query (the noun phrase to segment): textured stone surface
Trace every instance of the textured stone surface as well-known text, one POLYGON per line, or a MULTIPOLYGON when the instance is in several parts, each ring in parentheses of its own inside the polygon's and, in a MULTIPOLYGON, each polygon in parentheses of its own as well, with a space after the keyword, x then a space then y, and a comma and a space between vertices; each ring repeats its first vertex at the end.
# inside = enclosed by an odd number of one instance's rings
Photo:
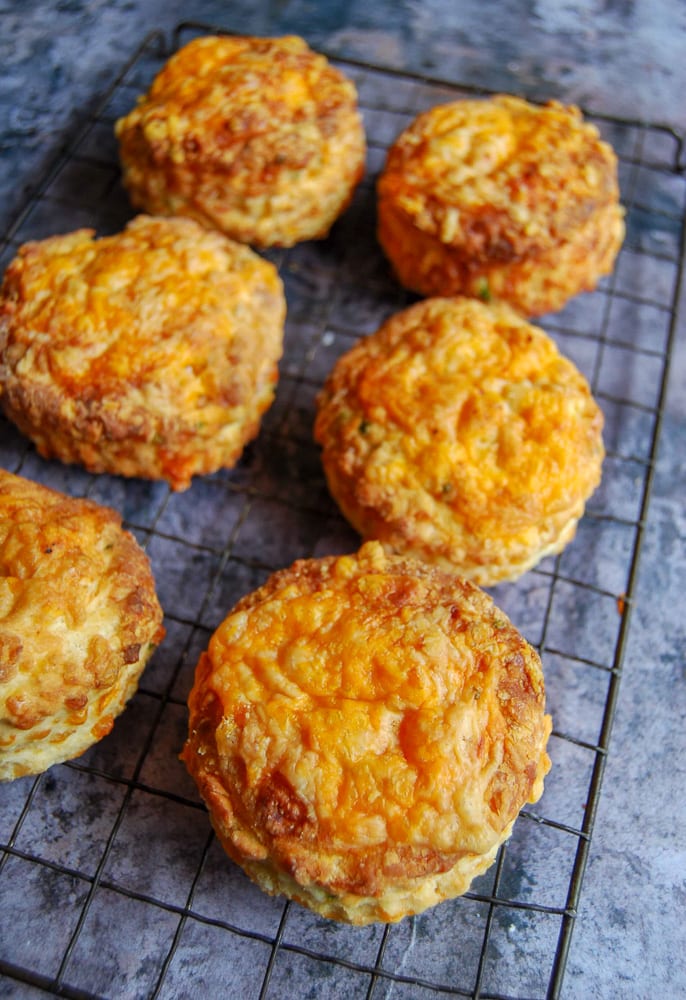
MULTIPOLYGON (((371 188, 366 188, 326 245, 298 247, 288 259, 289 337, 279 394, 261 436, 236 470, 197 484, 188 494, 171 498, 164 487, 95 477, 40 460, 9 425, 0 422, 0 463, 39 480, 116 505, 149 549, 169 623, 166 644, 143 678, 142 690, 110 736, 72 768, 0 788, 0 952, 0 997, 34 996, 60 972, 66 985, 112 997, 146 996, 162 981, 161 996, 188 996, 188 983, 237 996, 257 996, 268 973, 267 997, 366 997, 375 963, 381 971, 373 997, 437 997, 428 983, 470 991, 489 908, 481 900, 459 900, 394 929, 381 953, 378 930, 339 928, 256 892, 208 841, 209 828, 176 758, 183 736, 183 704, 199 649, 231 603, 284 560, 346 549, 355 541, 330 502, 309 440, 314 390, 340 351, 404 302, 373 243, 371 188), (273 939, 282 926, 284 944, 268 974, 273 939), (13 978, 14 966, 33 970, 34 984, 13 978), (133 936, 138 945, 115 947, 111 935, 133 936)), ((56 154, 96 108, 148 30, 170 30, 184 17, 259 34, 297 32, 328 51, 470 85, 578 102, 595 113, 686 128, 686 8, 680 0, 545 2, 465 0, 201 1, 190 6, 177 0, 20 0, 0 4, 0 231, 6 230, 56 154)), ((685 600, 686 309, 677 319, 669 392, 613 734, 562 996, 571 1000, 681 996, 686 992, 684 912, 686 905, 686 749, 685 600)), ((614 280, 620 292, 605 316, 606 295, 582 296, 547 325, 603 393, 611 458, 590 518, 562 559, 545 635, 542 630, 551 562, 513 587, 497 588, 496 598, 531 640, 555 648, 546 667, 557 736, 550 742, 554 769, 538 811, 561 826, 581 824, 593 755, 583 744, 598 739, 609 678, 608 670, 582 669, 574 656, 596 661, 611 657, 619 623, 614 596, 625 588, 633 531, 652 431, 660 352, 668 334, 686 186, 683 177, 663 168, 633 167, 635 134, 620 127, 611 135, 623 157, 622 187, 642 192, 614 280), (612 344, 601 349, 585 333, 602 325, 612 344), (637 363, 625 343, 643 348, 637 363)), ((52 180, 49 197, 22 221, 17 240, 88 223, 95 213, 104 226, 118 224, 130 211, 118 183, 112 129, 98 123, 80 147, 85 159, 65 165, 52 180)), ((506 905, 496 908, 481 988, 515 996, 544 996, 560 916, 506 905)), ((576 838, 524 817, 504 858, 499 891, 509 901, 562 907, 576 838)), ((405 108, 427 100, 421 89, 383 81, 391 114, 369 113, 367 125, 388 142, 405 108)), ((132 101, 143 80, 136 75, 112 107, 112 117, 132 101)), ((671 157, 669 136, 650 134, 657 152, 671 157)), ((491 872, 474 889, 486 895, 494 884, 491 872)), ((371 170, 381 162, 380 146, 370 151, 371 170)), ((0 244, 0 266, 14 250, 0 244)))

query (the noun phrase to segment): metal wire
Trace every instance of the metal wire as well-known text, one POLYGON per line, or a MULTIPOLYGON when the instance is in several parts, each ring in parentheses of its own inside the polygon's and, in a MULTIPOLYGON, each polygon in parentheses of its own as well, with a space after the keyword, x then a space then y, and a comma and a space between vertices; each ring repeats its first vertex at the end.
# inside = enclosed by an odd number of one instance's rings
MULTIPOLYGON (((3 465, 48 483, 116 505, 151 556, 166 614, 168 640, 143 676, 139 692, 102 747, 45 775, 0 788, 0 919, 14 907, 0 940, 0 984, 26 984, 63 998, 180 996, 200 983, 211 996, 213 975, 244 997, 298 996, 294 984, 365 998, 454 996, 485 1000, 560 996, 590 848, 619 689, 662 421, 683 265, 685 188, 682 137, 663 126, 592 115, 619 151, 629 232, 614 275, 579 305, 541 322, 565 349, 578 352, 612 434, 600 498, 593 498, 584 522, 591 534, 554 559, 548 559, 518 584, 496 588, 496 597, 542 653, 549 695, 561 705, 571 695, 564 678, 573 671, 595 726, 573 715, 556 722, 550 744, 555 763, 542 801, 523 812, 494 867, 461 899, 396 926, 352 931, 319 919, 282 900, 263 903, 217 848, 198 797, 172 763, 182 741, 186 694, 196 655, 235 598, 293 557, 337 551, 353 538, 327 494, 309 429, 314 395, 334 357, 411 298, 393 282, 373 238, 373 176, 391 139, 417 112, 443 99, 486 91, 330 55, 357 82, 370 148, 370 169, 355 201, 326 243, 271 253, 286 284, 289 312, 285 355, 276 403, 237 469, 194 485, 192 503, 171 494, 166 487, 92 476, 43 461, 9 425, 0 424, 3 465), (63 796, 87 785, 106 790, 110 811, 89 856, 78 808, 65 820, 63 796), (614 329, 616 309, 662 318, 663 340, 646 344, 632 326, 614 329), (592 548, 616 533, 625 547, 612 579, 603 577, 592 548), (108 921, 116 928, 116 941, 141 940, 141 954, 125 960, 106 951, 108 921), (651 367, 653 396, 629 377, 634 364, 651 367), (41 917, 46 895, 67 900, 54 922, 41 917), (43 946, 30 953, 24 945, 28 928, 43 935, 43 946), (640 485, 617 505, 615 498, 628 475, 640 485), (60 818, 57 852, 39 821, 55 824, 60 818), (159 860, 139 850, 147 836, 164 856, 159 860), (566 613, 577 618, 577 628, 564 632, 559 623, 566 613), (555 864, 545 866, 549 847, 555 864)), ((146 37, 94 111, 67 140, 2 237, 0 250, 7 261, 21 241, 90 222, 100 232, 119 227, 132 214, 120 188, 115 146, 107 141, 115 116, 132 104, 170 52, 195 34, 222 30, 189 22, 178 25, 168 46, 160 32, 146 37), (82 172, 94 182, 92 190, 72 180, 82 172)))

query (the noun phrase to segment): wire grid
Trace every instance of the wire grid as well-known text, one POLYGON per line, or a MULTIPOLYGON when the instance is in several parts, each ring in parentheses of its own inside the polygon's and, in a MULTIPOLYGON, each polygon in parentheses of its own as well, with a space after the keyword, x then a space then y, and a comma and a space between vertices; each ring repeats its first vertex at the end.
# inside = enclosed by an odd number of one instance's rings
MULTIPOLYGON (((285 352, 277 395, 259 436, 234 470, 195 480, 189 492, 173 495, 165 484, 98 476, 41 459, 10 424, 0 423, 0 462, 8 469, 73 494, 88 496, 118 509, 152 559, 168 635, 144 673, 139 690, 108 737, 77 760, 0 788, 0 996, 179 997, 198 994, 248 997, 485 998, 557 997, 560 993, 609 741, 657 447, 683 256, 685 192, 680 137, 660 126, 596 118, 619 154, 622 199, 627 209, 627 237, 613 275, 594 291, 540 322, 587 376, 606 417, 604 478, 571 545, 514 584, 491 588, 495 599, 542 654, 554 727, 549 748, 554 765, 537 807, 524 810, 496 863, 464 896, 397 925, 354 928, 324 920, 295 904, 261 894, 226 857, 213 836, 197 792, 177 757, 186 735, 186 700, 198 654, 236 599, 295 558, 349 551, 359 543, 328 496, 311 430, 316 392, 337 356, 411 299, 393 280, 374 238, 374 181, 388 145, 416 113, 433 104, 472 92, 469 88, 337 59, 358 87, 369 143, 367 175, 351 207, 326 241, 267 254, 279 267, 289 300, 285 352)), ((102 234, 118 230, 133 213, 120 184, 113 121, 130 108, 172 49, 207 28, 189 24, 178 27, 168 48, 159 32, 144 40, 96 111, 62 150, 2 240, 3 268, 22 242, 86 225, 102 234)))

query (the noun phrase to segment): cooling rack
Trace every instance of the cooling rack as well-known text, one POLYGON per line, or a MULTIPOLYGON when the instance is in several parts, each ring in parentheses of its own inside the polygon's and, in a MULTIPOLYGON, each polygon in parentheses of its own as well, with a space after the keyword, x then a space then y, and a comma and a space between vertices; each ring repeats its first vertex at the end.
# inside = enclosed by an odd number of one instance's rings
MULTIPOLYGON (((554 727, 549 749, 554 764, 541 801, 523 812, 494 866, 465 896, 393 926, 356 929, 325 921, 294 904, 261 894, 225 856, 211 833, 204 809, 177 756, 185 737, 185 703, 198 653, 236 599, 295 558, 352 550, 359 543, 328 496, 311 430, 316 392, 337 356, 411 299, 391 278, 374 238, 374 181, 389 143, 417 112, 474 89, 336 58, 358 87, 369 143, 367 174, 351 207, 326 241, 267 254, 280 269, 288 300, 286 346, 277 395, 260 434, 234 470, 196 480, 188 493, 172 494, 165 485, 97 475, 42 460, 12 426, 0 421, 0 464, 34 480, 117 507, 150 556, 166 616, 167 638, 144 673, 139 690, 109 736, 76 761, 0 787, 0 996, 128 997, 169 998, 194 995, 284 998, 530 998, 560 996, 610 738, 659 435, 683 257, 686 185, 680 136, 659 125, 591 116, 619 153, 622 199, 627 211, 627 238, 611 278, 540 322, 589 379, 606 417, 604 478, 570 547, 512 584, 491 589, 497 602, 542 654, 554 727)), ((0 241, 0 266, 4 267, 23 241, 90 225, 102 234, 118 230, 133 214, 120 182, 113 128, 176 46, 211 28, 188 23, 178 26, 169 44, 159 32, 146 38, 97 107, 61 150, 0 241)))

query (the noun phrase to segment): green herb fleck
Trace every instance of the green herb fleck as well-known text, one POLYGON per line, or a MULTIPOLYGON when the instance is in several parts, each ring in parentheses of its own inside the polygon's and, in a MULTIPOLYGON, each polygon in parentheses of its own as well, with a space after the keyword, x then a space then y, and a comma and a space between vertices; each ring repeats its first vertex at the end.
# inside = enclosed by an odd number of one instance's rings
POLYGON ((490 303, 492 298, 490 288, 486 278, 482 278, 479 283, 477 291, 479 298, 485 303, 490 303))

